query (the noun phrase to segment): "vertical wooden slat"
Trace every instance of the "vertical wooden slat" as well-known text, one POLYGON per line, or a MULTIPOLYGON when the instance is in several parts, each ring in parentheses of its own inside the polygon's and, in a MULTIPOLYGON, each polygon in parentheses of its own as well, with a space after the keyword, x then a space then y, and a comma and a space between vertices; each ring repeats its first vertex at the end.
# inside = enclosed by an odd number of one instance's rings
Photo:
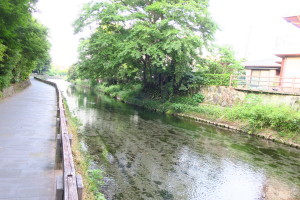
POLYGON ((61 176, 57 176, 56 179, 56 200, 63 200, 63 192, 64 194, 63 189, 63 177, 61 176))
POLYGON ((294 93, 296 93, 295 90, 295 77, 293 77, 292 82, 292 93, 296 94, 294 93))
POLYGON ((76 176, 77 186, 78 196, 78 200, 82 200, 83 198, 83 187, 84 189, 83 183, 82 176, 78 174, 76 176))

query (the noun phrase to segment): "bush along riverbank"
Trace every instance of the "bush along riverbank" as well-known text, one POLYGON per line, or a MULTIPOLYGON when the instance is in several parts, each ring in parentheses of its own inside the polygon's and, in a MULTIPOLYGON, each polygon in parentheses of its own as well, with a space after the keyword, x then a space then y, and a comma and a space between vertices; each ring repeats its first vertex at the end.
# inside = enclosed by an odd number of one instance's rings
POLYGON ((82 175, 84 184, 83 197, 84 200, 105 200, 104 196, 99 190, 101 186, 103 181, 102 182, 103 176, 102 177, 103 172, 102 171, 98 169, 92 170, 90 168, 90 164, 91 160, 89 156, 83 150, 80 144, 78 136, 78 129, 80 125, 80 124, 79 120, 75 117, 73 117, 68 107, 66 100, 64 100, 64 105, 66 112, 66 116, 68 124, 69 132, 72 133, 72 152, 74 157, 74 161, 77 173, 78 172, 82 175))
POLYGON ((76 85, 87 87, 87 85, 91 86, 97 92, 102 92, 126 103, 138 106, 155 111, 191 119, 245 133, 254 135, 298 148, 300 148, 300 113, 285 105, 263 104, 261 99, 260 99, 254 94, 249 94, 244 102, 238 105, 231 107, 224 107, 212 105, 202 104, 201 103, 205 97, 201 94, 197 94, 185 96, 175 96, 165 100, 155 93, 155 90, 148 89, 147 92, 143 91, 142 84, 108 85, 104 83, 93 85, 85 81, 74 81, 76 85))

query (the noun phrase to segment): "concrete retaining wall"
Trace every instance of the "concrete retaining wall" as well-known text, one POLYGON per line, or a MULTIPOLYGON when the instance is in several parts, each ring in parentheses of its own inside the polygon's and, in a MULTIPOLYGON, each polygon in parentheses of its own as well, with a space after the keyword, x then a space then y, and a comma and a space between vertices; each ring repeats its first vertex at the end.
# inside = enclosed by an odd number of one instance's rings
POLYGON ((30 85, 31 85, 31 83, 29 79, 18 83, 16 83, 8 87, 3 89, 1 92, 2 94, 0 98, 5 98, 11 96, 17 92, 24 89, 30 85))

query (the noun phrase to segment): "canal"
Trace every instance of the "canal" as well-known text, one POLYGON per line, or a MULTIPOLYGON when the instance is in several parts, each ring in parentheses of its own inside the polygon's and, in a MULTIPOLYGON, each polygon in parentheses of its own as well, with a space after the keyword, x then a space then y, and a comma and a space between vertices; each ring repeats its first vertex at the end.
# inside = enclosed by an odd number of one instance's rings
POLYGON ((265 199, 280 200, 293 200, 300 199, 300 151, 280 144, 254 137, 229 131, 204 124, 144 110, 136 107, 125 104, 102 94, 96 93, 89 89, 66 86, 66 82, 58 81, 71 111, 80 121, 82 125, 79 133, 82 146, 92 160, 91 168, 104 170, 104 184, 100 189, 105 195, 108 200, 116 199, 125 200, 153 199, 158 200, 261 200, 265 199))

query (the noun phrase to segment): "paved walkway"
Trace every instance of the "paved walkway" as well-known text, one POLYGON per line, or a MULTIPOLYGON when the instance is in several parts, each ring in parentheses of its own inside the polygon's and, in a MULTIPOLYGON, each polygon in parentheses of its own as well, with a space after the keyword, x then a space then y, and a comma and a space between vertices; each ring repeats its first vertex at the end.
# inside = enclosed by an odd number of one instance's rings
POLYGON ((56 119, 56 95, 54 87, 48 85, 44 83, 31 79, 32 85, 21 92, 0 102, 0 200, 6 199, 11 200, 54 200, 55 192, 55 141, 56 119))

